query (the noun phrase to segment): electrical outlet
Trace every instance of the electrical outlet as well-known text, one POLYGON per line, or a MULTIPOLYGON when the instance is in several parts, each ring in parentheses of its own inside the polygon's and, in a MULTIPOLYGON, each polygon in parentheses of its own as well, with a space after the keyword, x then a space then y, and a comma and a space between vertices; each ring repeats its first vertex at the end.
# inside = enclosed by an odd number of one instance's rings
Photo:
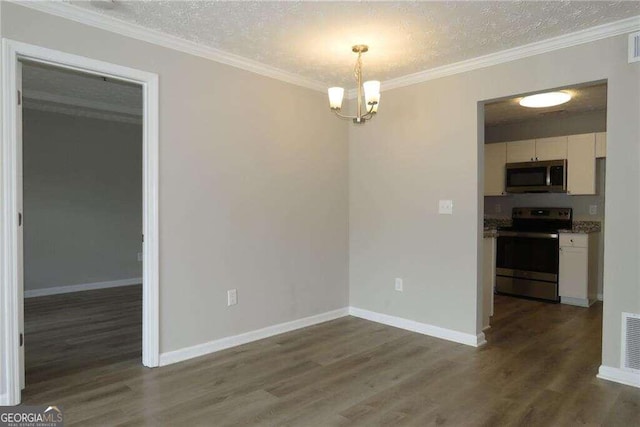
POLYGON ((232 289, 227 291, 227 306, 237 305, 237 291, 236 289, 232 289))
POLYGON ((142 262, 143 260, 143 254, 142 252, 138 252, 137 255, 137 260, 138 262, 142 262))
POLYGON ((590 205, 589 208, 589 214, 592 215, 597 215, 598 211, 598 205, 590 205))
POLYGON ((395 281, 395 290, 401 292, 403 291, 403 280, 400 278, 396 278, 395 281))
POLYGON ((451 200, 439 200, 439 214, 452 214, 453 206, 453 201, 451 200))

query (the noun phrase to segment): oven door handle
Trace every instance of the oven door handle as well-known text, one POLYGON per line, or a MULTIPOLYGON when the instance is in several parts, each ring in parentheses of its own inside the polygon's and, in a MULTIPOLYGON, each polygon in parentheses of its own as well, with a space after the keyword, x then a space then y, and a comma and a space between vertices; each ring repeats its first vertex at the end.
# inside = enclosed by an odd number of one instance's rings
POLYGON ((526 237, 531 238, 554 239, 559 239, 559 233, 544 233, 528 232, 506 231, 502 231, 498 230, 498 237, 526 237))

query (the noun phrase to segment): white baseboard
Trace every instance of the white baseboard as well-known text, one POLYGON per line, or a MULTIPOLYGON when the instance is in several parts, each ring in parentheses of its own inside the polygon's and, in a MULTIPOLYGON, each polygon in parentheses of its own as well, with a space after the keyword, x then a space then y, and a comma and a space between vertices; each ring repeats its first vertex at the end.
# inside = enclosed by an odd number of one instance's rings
POLYGON ((561 297, 561 303, 564 304, 572 305, 587 308, 591 305, 589 300, 587 299, 580 298, 566 297, 562 296, 564 297, 561 297))
POLYGON ((349 314, 353 316, 395 327, 426 335, 451 341, 477 347, 486 344, 485 336, 482 332, 476 335, 465 333, 428 324, 393 316, 353 307, 349 307, 349 314))
POLYGON ((615 382, 634 387, 640 388, 640 375, 636 373, 617 368, 601 365, 598 372, 597 377, 601 379, 615 382))
POLYGON ((113 281, 100 282, 63 286, 54 287, 30 290, 25 290, 24 295, 25 298, 29 298, 67 293, 83 291, 109 288, 142 284, 142 278, 134 278, 130 279, 125 279, 113 281))
POLYGON ((160 354, 160 366, 164 366, 186 360, 223 350, 262 339, 325 322, 349 315, 349 308, 343 308, 296 320, 275 325, 238 335, 227 337, 201 344, 160 354))

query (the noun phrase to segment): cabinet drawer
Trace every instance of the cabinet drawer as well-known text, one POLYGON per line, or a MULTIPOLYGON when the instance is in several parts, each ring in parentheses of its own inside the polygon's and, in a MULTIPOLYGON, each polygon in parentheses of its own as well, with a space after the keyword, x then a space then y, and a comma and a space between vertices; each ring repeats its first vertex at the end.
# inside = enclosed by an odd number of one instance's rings
POLYGON ((560 247, 577 247, 586 248, 588 245, 588 234, 564 234, 560 233, 560 239, 559 243, 560 247))

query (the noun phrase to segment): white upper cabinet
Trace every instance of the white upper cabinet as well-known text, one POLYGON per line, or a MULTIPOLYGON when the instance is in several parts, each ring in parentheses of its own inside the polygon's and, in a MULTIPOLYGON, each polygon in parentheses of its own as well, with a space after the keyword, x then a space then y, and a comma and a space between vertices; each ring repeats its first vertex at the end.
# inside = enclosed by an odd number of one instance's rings
POLYGON ((507 143, 507 162, 510 163, 534 161, 539 161, 567 159, 567 136, 559 136, 561 137, 540 138, 542 139, 516 141, 507 143))
POLYGON ((567 193, 571 195, 592 195, 596 194, 596 136, 593 132, 589 134, 574 135, 568 136, 567 155, 567 193))
POLYGON ((599 158, 605 158, 606 156, 607 135, 606 132, 599 132, 595 134, 596 140, 596 157, 599 158))
POLYGON ((527 140, 508 142, 506 151, 507 159, 507 163, 512 163, 533 161, 535 158, 536 142, 533 138, 532 140, 527 140))
POLYGON ((596 158, 606 158, 607 132, 594 133, 525 140, 485 145, 485 195, 502 195, 504 191, 504 163, 516 163, 536 161, 567 160, 567 194, 574 195, 596 195, 596 158), (507 161, 502 162, 505 156, 507 161))
POLYGON ((484 149, 484 196, 499 196, 504 194, 505 186, 505 177, 506 151, 507 143, 494 143, 490 144, 485 144, 484 149))
POLYGON ((535 160, 541 161, 565 159, 567 158, 567 144, 568 136, 561 136, 559 137, 554 137, 538 139, 535 140, 535 160))

